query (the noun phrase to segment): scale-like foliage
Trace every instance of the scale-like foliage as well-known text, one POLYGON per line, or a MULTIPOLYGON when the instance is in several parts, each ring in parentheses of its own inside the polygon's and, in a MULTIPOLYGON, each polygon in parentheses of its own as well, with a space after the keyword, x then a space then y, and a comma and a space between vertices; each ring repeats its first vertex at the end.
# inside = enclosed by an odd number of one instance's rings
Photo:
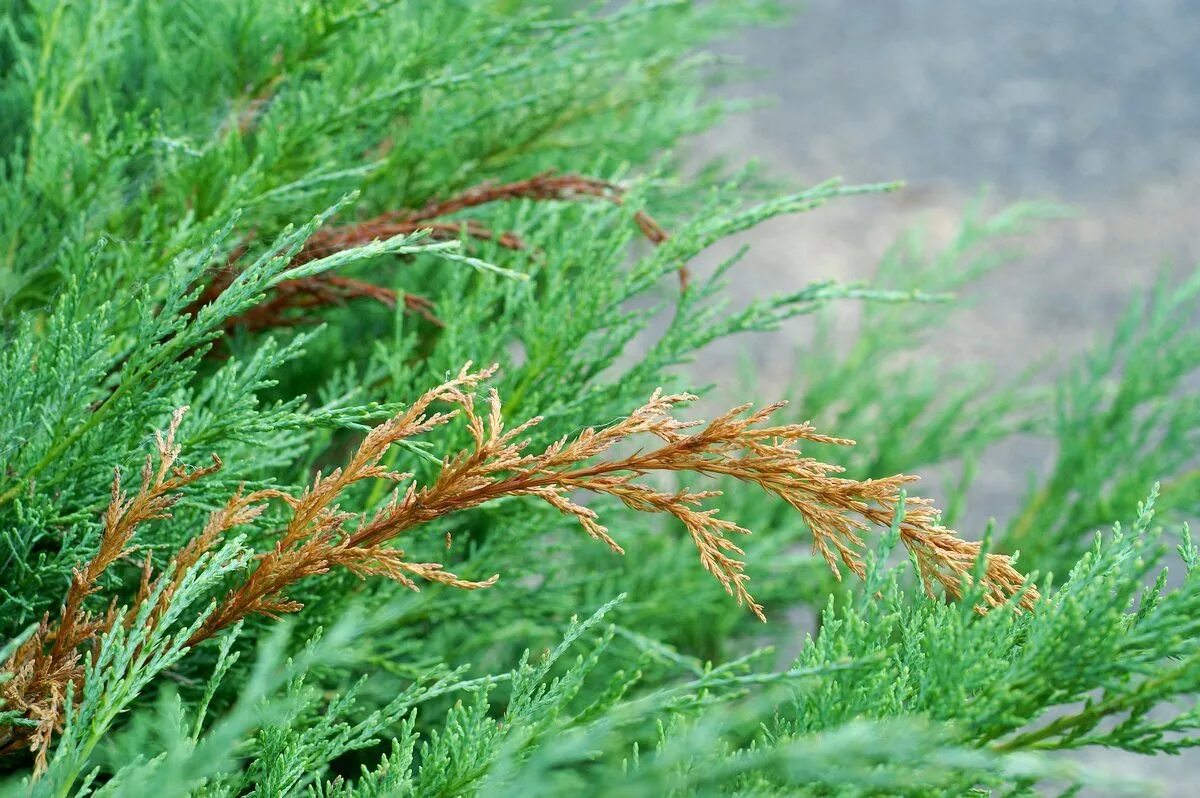
POLYGON ((723 112, 706 89, 723 73, 703 45, 736 25, 772 18, 770 2, 286 2, 17 0, 4 8, 0 47, 0 794, 62 796, 729 794, 948 794, 1112 784, 1047 752, 1091 746, 1169 754, 1195 743, 1198 680, 1196 550, 1184 536, 1181 580, 1148 583, 1161 557, 1149 502, 1130 529, 1085 545, 1086 536, 1128 515, 1157 479, 1171 522, 1196 512, 1195 279, 1130 313, 1112 346, 1073 371, 1050 408, 1020 386, 990 392, 978 377, 913 364, 907 354, 971 279, 996 265, 991 238, 1013 234, 1039 207, 970 215, 958 240, 933 257, 912 243, 892 251, 873 285, 797 284, 736 309, 722 295, 739 257, 706 274, 692 263, 710 245, 769 219, 896 186, 825 183, 772 197, 751 174, 683 176, 677 145, 723 112), (997 550, 951 531, 930 501, 905 497, 913 469, 963 466, 960 490, 983 448, 1015 431, 1052 432, 1061 449, 1053 470, 1001 536, 997 550), (706 423, 689 420, 682 364, 706 356, 707 343, 823 313, 791 404, 743 405, 706 423), (863 328, 853 340, 837 340, 827 314, 837 299, 863 302, 863 328), (827 604, 819 632, 796 649, 803 612, 827 604), (1071 572, 1061 586, 1023 573, 1071 572), (912 560, 889 570, 894 547, 912 560))

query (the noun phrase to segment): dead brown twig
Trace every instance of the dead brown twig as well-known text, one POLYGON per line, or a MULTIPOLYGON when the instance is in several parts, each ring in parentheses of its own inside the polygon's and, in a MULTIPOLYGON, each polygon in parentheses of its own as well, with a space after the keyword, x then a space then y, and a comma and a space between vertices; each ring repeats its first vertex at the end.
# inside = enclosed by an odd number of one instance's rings
MULTIPOLYGON (((484 183, 442 201, 433 201, 422 208, 391 212, 360 222, 317 229, 290 264, 296 266, 377 240, 426 231, 432 240, 456 240, 462 237, 492 241, 509 250, 526 250, 526 243, 512 231, 495 231, 476 220, 445 220, 451 214, 489 203, 522 199, 541 201, 591 197, 622 205, 625 190, 614 182, 582 176, 545 173, 528 179, 504 184, 484 183)), ((316 320, 309 311, 358 299, 370 299, 393 308, 402 303, 406 310, 442 327, 430 299, 412 294, 401 294, 392 289, 336 275, 325 273, 280 282, 264 302, 224 322, 225 329, 243 328, 257 330, 306 324, 316 320)), ((218 270, 190 310, 194 311, 219 297, 239 274, 236 264, 245 253, 244 245, 235 250, 224 267, 218 270)), ((639 210, 633 218, 647 240, 658 246, 669 237, 665 230, 649 215, 639 210)), ((679 269, 681 287, 686 288, 688 280, 686 266, 679 269)))
MULTIPOLYGON (((421 221, 439 218, 465 209, 493 202, 520 199, 543 200, 570 200, 582 197, 595 197, 619 205, 623 204, 625 191, 620 185, 610 181, 577 175, 558 175, 552 172, 546 172, 524 180, 503 184, 486 183, 467 190, 447 200, 433 201, 421 209, 407 213, 404 217, 407 221, 421 221)), ((647 240, 656 245, 665 242, 669 236, 661 225, 645 212, 639 210, 634 216, 635 222, 647 240)))
POLYGON ((92 559, 74 572, 56 623, 45 616, 32 636, 21 645, 2 669, 13 677, 0 686, 0 695, 5 706, 23 712, 36 726, 0 730, 0 755, 28 745, 36 754, 35 770, 42 771, 52 736, 60 725, 67 684, 82 678, 82 648, 112 626, 117 616, 113 603, 103 615, 94 615, 84 607, 85 600, 99 590, 98 579, 113 563, 130 553, 129 545, 138 526, 150 520, 168 518, 181 489, 221 468, 220 460, 214 456, 212 466, 190 469, 174 466, 181 451, 174 437, 186 407, 175 412, 165 434, 157 434, 157 466, 150 455, 142 468, 140 489, 130 498, 122 489, 119 470, 113 477, 111 501, 103 516, 99 549, 92 559))
MULTIPOLYGON (((745 404, 707 423, 677 421, 672 410, 694 396, 655 394, 621 422, 560 439, 536 454, 522 437, 540 418, 506 429, 498 393, 490 391, 483 412, 476 405, 475 391, 496 369, 471 371, 468 363, 457 376, 420 397, 406 411, 371 430, 345 466, 320 475, 299 495, 277 490, 236 493, 172 559, 171 567, 155 578, 147 560, 136 602, 140 605, 158 595, 150 623, 157 622, 184 574, 232 528, 253 521, 271 500, 286 504, 291 516, 270 549, 260 554, 251 570, 218 603, 187 644, 200 644, 238 621, 254 615, 275 617, 303 607, 287 593, 296 583, 342 567, 361 577, 382 576, 417 590, 417 578, 469 590, 489 587, 499 575, 473 582, 449 572, 438 562, 411 562, 394 542, 404 533, 438 519, 506 497, 534 497, 577 521, 590 536, 622 554, 623 550, 595 513, 574 498, 580 491, 613 497, 634 511, 669 514, 684 525, 703 565, 737 601, 763 620, 765 612, 749 592, 737 538, 749 532, 705 505, 719 491, 663 490, 639 481, 650 472, 686 472, 712 477, 725 476, 756 485, 795 508, 812 532, 814 548, 837 574, 841 566, 865 576, 862 532, 891 525, 901 509, 903 489, 916 479, 903 474, 864 482, 839 476, 841 469, 801 453, 804 443, 849 445, 853 442, 819 434, 808 424, 768 425, 779 403, 754 412, 745 404), (385 453, 396 443, 449 423, 456 416, 464 419, 474 444, 445 461, 432 482, 422 485, 381 465, 385 453), (372 515, 361 516, 341 510, 335 502, 355 483, 378 478, 406 486, 372 515), (617 443, 648 434, 660 444, 624 457, 605 457, 617 443)), ((6 706, 20 710, 36 725, 0 729, 0 753, 30 747, 43 767, 51 738, 61 721, 66 686, 81 679, 80 651, 113 625, 116 612, 94 617, 83 606, 103 572, 129 549, 137 525, 167 516, 181 489, 217 469, 221 461, 200 470, 175 467, 180 410, 158 442, 158 465, 147 459, 139 492, 128 499, 115 478, 112 501, 104 515, 100 549, 74 576, 57 621, 47 619, 0 670, 14 676, 0 687, 6 706)), ((939 584, 951 598, 961 598, 982 550, 938 524, 935 510, 927 500, 907 498, 899 528, 900 540, 913 554, 927 592, 939 584)), ((1032 609, 1038 594, 1006 556, 989 554, 983 562, 981 611, 1006 604, 1020 593, 1019 608, 1032 609)))

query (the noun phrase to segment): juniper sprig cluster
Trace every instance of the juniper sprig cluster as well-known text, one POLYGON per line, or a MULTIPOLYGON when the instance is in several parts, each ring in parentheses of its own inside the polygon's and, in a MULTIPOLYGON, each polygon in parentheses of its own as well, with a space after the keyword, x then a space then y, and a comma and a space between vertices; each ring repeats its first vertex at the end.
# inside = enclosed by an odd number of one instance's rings
POLYGON ((712 86, 736 72, 705 45, 736 26, 775 19, 772 2, 646 0, 624 3, 184 2, 22 0, 5 8, 0 39, 0 796, 771 795, 1017 794, 1114 786, 1112 778, 1057 752, 1097 747, 1169 755, 1200 742, 1200 570, 1185 523, 1200 507, 1196 395, 1198 278, 1161 286, 1049 393, 906 358, 954 308, 953 294, 1002 262, 1000 243, 1051 210, 1033 205, 968 214, 958 238, 933 252, 915 234, 893 248, 870 285, 811 282, 734 308, 723 288, 746 251, 711 269, 696 256, 768 219, 898 187, 827 182, 785 194, 752 169, 687 169, 681 143, 728 110, 712 86), (741 405, 704 423, 690 416, 692 360, 712 371, 710 342, 766 331, 805 313, 817 318, 786 404, 741 405), (952 531, 982 451, 1016 432, 1053 439, 1057 460, 1011 520, 982 535, 952 531), (851 337, 831 323, 834 302, 861 301, 863 326, 851 337), (945 475, 939 503, 907 495, 916 472, 945 475), (1185 528, 1175 551, 1162 544, 1164 524, 1185 528))

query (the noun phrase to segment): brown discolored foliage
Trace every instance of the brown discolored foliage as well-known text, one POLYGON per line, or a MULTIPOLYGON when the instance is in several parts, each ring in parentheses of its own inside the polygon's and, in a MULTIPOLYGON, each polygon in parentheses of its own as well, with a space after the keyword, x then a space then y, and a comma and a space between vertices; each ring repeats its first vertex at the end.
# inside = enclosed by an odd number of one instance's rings
MULTIPOLYGON (((616 183, 586 176, 545 173, 524 180, 501 184, 485 183, 443 200, 430 202, 422 208, 389 212, 360 222, 329 226, 316 230, 290 264, 296 266, 378 240, 425 231, 432 240, 458 240, 462 235, 470 239, 492 241, 509 250, 526 250, 526 243, 514 232, 493 230, 477 220, 445 220, 448 215, 489 203, 525 199, 538 201, 595 198, 622 205, 625 190, 616 183)), ((370 299, 394 308, 401 303, 405 310, 441 327, 430 299, 337 275, 324 273, 280 282, 265 300, 244 313, 225 320, 225 329, 243 328, 256 330, 310 323, 316 319, 305 312, 358 299, 370 299)), ((244 246, 235 250, 224 267, 217 270, 190 310, 194 311, 220 297, 239 274, 237 263, 246 251, 244 246)), ((668 233, 649 215, 639 210, 633 219, 646 239, 656 245, 668 240, 668 233)), ((682 266, 679 271, 681 286, 687 287, 688 271, 682 266)))
MULTIPOLYGON (((184 574, 232 528, 254 521, 270 500, 284 503, 290 515, 271 546, 221 599, 187 643, 195 646, 250 615, 274 617, 303 608, 287 591, 299 582, 342 567, 361 577, 383 577, 417 590, 417 578, 469 590, 489 587, 499 575, 475 582, 446 571, 441 563, 410 561, 395 540, 417 526, 506 497, 532 497, 575 519, 590 536, 622 554, 624 550, 591 508, 578 502, 580 492, 611 496, 637 512, 670 514, 685 526, 703 566, 741 604, 762 620, 765 612, 751 595, 737 538, 750 532, 705 505, 718 491, 658 489, 643 480, 653 473, 682 472, 751 482, 795 508, 812 532, 815 549, 837 574, 842 566, 864 576, 863 532, 892 524, 902 504, 902 490, 916 478, 902 475, 864 482, 839 476, 841 469, 801 453, 804 443, 849 445, 853 442, 820 434, 809 423, 772 425, 770 419, 783 403, 753 411, 745 404, 707 423, 678 421, 672 412, 694 396, 656 392, 646 404, 613 425, 563 438, 533 454, 523 436, 540 417, 506 429, 498 392, 491 390, 480 409, 475 391, 496 369, 471 371, 469 363, 452 379, 424 394, 402 413, 372 429, 344 466, 320 475, 299 495, 278 490, 238 491, 172 559, 172 567, 155 579, 147 561, 137 603, 159 594, 150 622, 156 622, 184 574), (443 460, 438 476, 423 485, 380 464, 392 445, 451 422, 456 416, 465 420, 473 445, 443 460), (336 501, 356 482, 383 479, 402 486, 384 506, 363 517, 340 509, 336 501), (642 435, 657 439, 657 444, 621 457, 608 456, 616 445, 642 435)), ((180 489, 220 466, 191 470, 173 466, 180 452, 174 441, 182 410, 159 441, 157 470, 148 459, 138 495, 127 499, 115 479, 111 507, 105 512, 100 552, 75 575, 58 620, 47 620, 1 669, 15 676, 0 688, 6 703, 37 724, 0 730, 0 752, 30 747, 42 762, 59 722, 67 683, 79 680, 81 651, 112 625, 115 614, 93 617, 82 607, 101 573, 127 551, 137 524, 166 516, 180 489)), ((907 498, 899 528, 900 540, 914 556, 927 591, 939 583, 951 598, 961 598, 981 549, 938 524, 935 510, 927 500, 907 498)), ((1005 555, 988 555, 984 562, 981 611, 1004 604, 1020 593, 1019 608, 1031 609, 1038 595, 1005 555)))
POLYGON ((112 626, 116 616, 114 603, 100 616, 84 608, 85 599, 99 591, 98 580, 113 563, 131 553, 130 545, 137 527, 145 522, 170 517, 170 508, 178 501, 181 489, 221 468, 221 462, 214 456, 212 466, 190 469, 175 465, 181 450, 174 437, 186 408, 176 410, 165 434, 156 434, 158 466, 149 455, 142 469, 140 490, 130 498, 122 489, 119 470, 114 475, 110 503, 103 515, 99 549, 92 559, 74 572, 57 620, 52 623, 46 615, 32 634, 0 669, 12 677, 0 685, 0 695, 4 706, 21 712, 37 725, 0 730, 0 754, 28 745, 37 754, 37 769, 44 767, 47 750, 60 722, 67 684, 81 678, 83 647, 95 643, 99 635, 112 626))

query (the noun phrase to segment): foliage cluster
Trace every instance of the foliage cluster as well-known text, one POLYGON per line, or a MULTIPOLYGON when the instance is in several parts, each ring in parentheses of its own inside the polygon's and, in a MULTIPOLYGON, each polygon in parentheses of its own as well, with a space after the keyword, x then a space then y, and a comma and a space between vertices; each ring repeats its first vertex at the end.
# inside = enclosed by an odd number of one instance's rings
POLYGON ((1178 527, 1200 508, 1196 314, 1200 275, 1134 304, 1115 334, 1047 393, 914 362, 908 355, 953 309, 952 294, 1002 262, 998 247, 1048 209, 971 210, 952 244, 933 252, 915 234, 892 249, 871 286, 816 282, 731 308, 722 287, 746 252, 703 274, 696 256, 768 219, 895 186, 830 183, 778 194, 753 172, 712 167, 686 178, 677 146, 729 110, 711 89, 730 70, 704 48, 714 35, 777 15, 770 2, 647 0, 625 3, 275 1, 12 0, 0 26, 0 791, 0 795, 73 796, 723 794, 767 795, 1016 794, 1083 787, 1100 777, 1050 752, 1093 747, 1169 755, 1198 742, 1200 556, 1184 529, 1175 556, 1183 576, 1166 579, 1162 523, 1178 527), (802 313, 818 317, 789 405, 741 406, 706 423, 681 419, 689 364, 718 338, 765 332, 802 313), (949 529, 988 446, 1015 433, 1052 438, 1057 458, 1019 513, 978 542, 949 529), (914 471, 948 475, 944 508, 906 494, 914 471), (851 339, 833 335, 831 302, 862 301, 862 328, 851 339), (798 647, 798 617, 819 609, 820 628, 798 647))

